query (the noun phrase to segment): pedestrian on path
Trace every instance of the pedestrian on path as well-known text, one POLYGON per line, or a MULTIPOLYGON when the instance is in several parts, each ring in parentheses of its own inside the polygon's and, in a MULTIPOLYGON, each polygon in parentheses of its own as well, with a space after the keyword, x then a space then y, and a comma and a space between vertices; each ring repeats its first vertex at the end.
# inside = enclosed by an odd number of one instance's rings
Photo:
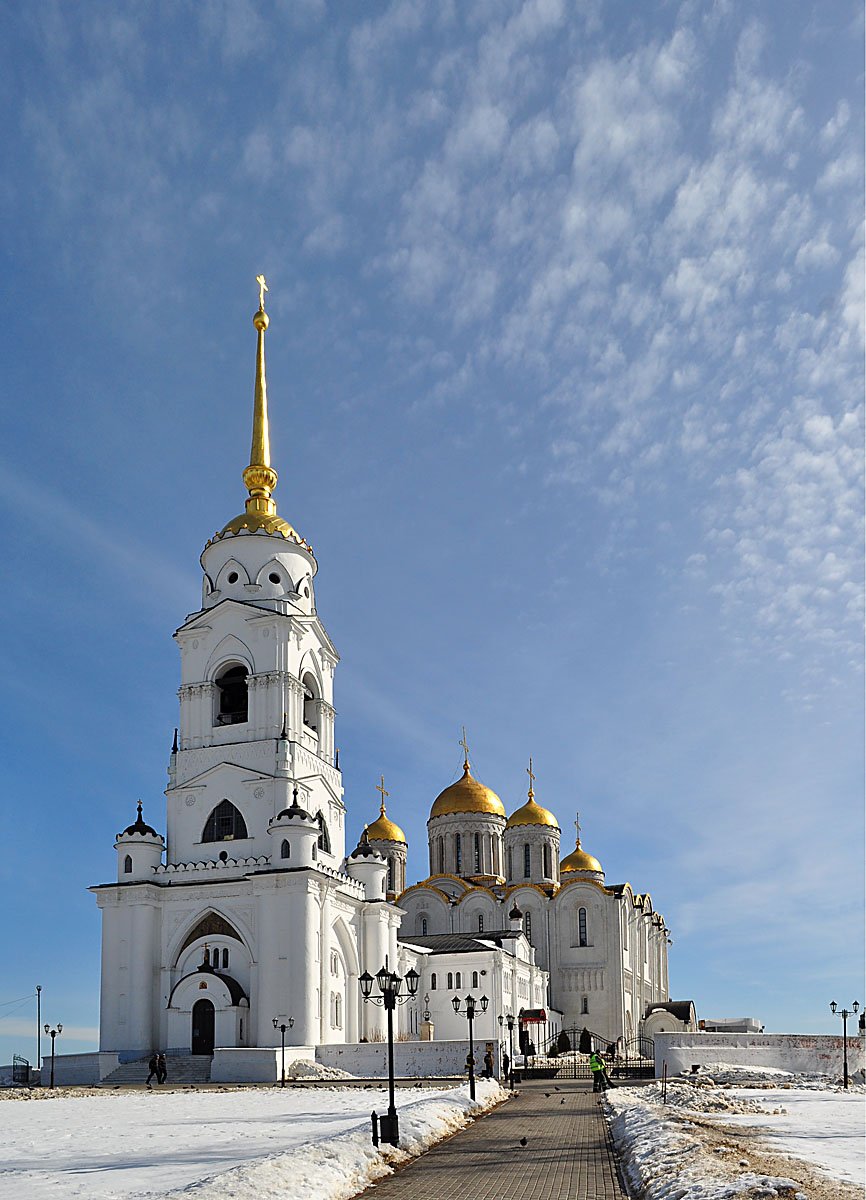
POLYGON ((164 1053, 160 1052, 157 1058, 157 1080, 158 1084, 164 1084, 167 1079, 167 1068, 166 1059, 164 1053))
POLYGON ((484 1056, 485 1078, 492 1078, 493 1074, 494 1062, 492 1051, 488 1049, 484 1056))
POLYGON ((590 1056, 590 1069, 592 1074, 593 1084, 593 1092, 601 1092, 609 1088, 610 1084, 607 1074, 605 1060, 599 1051, 593 1051, 590 1056))
POLYGON ((151 1056, 148 1062, 149 1073, 146 1080, 146 1085, 150 1087, 152 1078, 156 1078, 159 1083, 158 1057, 154 1052, 151 1056))
POLYGON ((508 1082, 511 1063, 510 1057, 507 1052, 504 1052, 502 1056, 502 1065, 503 1079, 508 1082))

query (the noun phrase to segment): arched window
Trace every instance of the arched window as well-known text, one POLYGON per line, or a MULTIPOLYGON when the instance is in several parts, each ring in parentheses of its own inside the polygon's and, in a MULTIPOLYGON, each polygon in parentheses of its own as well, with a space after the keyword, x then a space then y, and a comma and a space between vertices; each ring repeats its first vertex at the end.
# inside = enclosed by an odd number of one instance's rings
POLYGON ((421 930, 422 936, 427 936, 428 930, 428 923, 427 918, 423 918, 421 922, 421 930))
POLYGON ((458 832, 455 836, 455 857, 456 873, 460 874, 462 870, 462 841, 461 836, 458 832))
POLYGON ((225 668, 215 680, 218 696, 218 702, 215 725, 229 725, 247 722, 248 716, 248 706, 247 669, 239 664, 225 668))
POLYGON ((317 843, 319 848, 326 853, 331 853, 331 846, 329 834, 326 822, 323 814, 319 812, 316 818, 320 830, 317 843))
POLYGON ((462 985, 461 976, 461 972, 457 971, 456 974, 456 989, 460 989, 462 985))
POLYGON ((524 877, 529 878, 531 875, 531 861, 530 846, 528 843, 523 846, 523 871, 524 877))
POLYGON ((335 1026, 338 1028, 342 1028, 342 996, 338 993, 335 997, 335 1026))
POLYGON ((551 878, 552 874, 551 869, 551 851, 549 843, 545 843, 543 846, 543 874, 545 878, 551 878))
POLYGON ((478 932, 484 932, 484 918, 483 914, 479 913, 477 920, 477 926, 478 932))
POLYGON ((507 875, 509 879, 513 878, 513 852, 512 847, 509 846, 507 850, 507 875))
POLYGON ((124 873, 132 873, 133 867, 132 857, 127 854, 124 859, 123 869, 124 873))
POLYGON ((477 989, 479 985, 479 977, 477 971, 472 971, 472 988, 477 989))
POLYGON ((587 929, 587 911, 585 907, 581 907, 578 911, 578 946, 588 946, 587 929))
POLYGON ((315 733, 318 726, 318 690, 315 678, 308 673, 303 679, 302 685, 303 689, 303 723, 306 728, 315 733))
POLYGON ((227 969, 229 965, 229 952, 227 948, 222 949, 222 968, 227 969))
POLYGON ((387 859, 387 889, 390 893, 394 891, 394 862, 393 858, 389 856, 387 859))
POLYGON ((441 874, 445 872, 445 845, 444 838, 440 837, 438 840, 438 872, 441 874))
POLYGON ((313 844, 311 848, 311 857, 313 862, 316 862, 318 857, 317 850, 317 845, 313 844))
POLYGON ((447 977, 447 988, 449 991, 453 989, 453 976, 452 972, 448 972, 447 977))
POLYGON ((280 853, 281 859, 290 859, 290 845, 287 839, 283 839, 281 845, 280 853))
POLYGON ((226 840, 245 839, 248 835, 243 817, 237 808, 228 800, 222 800, 212 811, 206 822, 202 836, 202 842, 214 842, 226 840))
POLYGON ((532 927, 531 914, 527 912, 524 919, 524 931, 528 941, 532 944, 532 927))
POLYGON ((436 973, 432 973, 431 978, 431 982, 430 986, 431 990, 437 990, 437 977, 436 973))
POLYGON ((482 869, 481 840, 479 833, 474 833, 474 869, 476 874, 480 874, 482 869))

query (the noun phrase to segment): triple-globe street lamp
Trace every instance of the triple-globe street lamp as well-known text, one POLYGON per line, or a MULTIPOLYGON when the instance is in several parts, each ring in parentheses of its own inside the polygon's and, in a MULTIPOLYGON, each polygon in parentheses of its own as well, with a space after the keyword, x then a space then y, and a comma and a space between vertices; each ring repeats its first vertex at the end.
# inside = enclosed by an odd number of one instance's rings
POLYGON ((274 1029, 279 1029, 281 1036, 281 1079, 280 1086, 285 1088, 285 1037, 287 1030, 293 1027, 294 1021, 294 1017, 289 1017, 284 1021, 280 1021, 277 1017, 272 1020, 274 1029))
MULTIPOLYGON (((859 1002, 854 1001, 850 1010, 844 1008, 838 1013, 841 1017, 843 1022, 843 1086, 847 1091, 849 1084, 847 1046, 847 1021, 850 1016, 856 1015, 860 1007, 859 1002)), ((837 1004, 834 1000, 830 1005, 831 1012, 837 1014, 837 1004)))
POLYGON ((515 1018, 513 1014, 509 1013, 504 1016, 500 1014, 498 1021, 501 1029, 504 1020, 507 1027, 509 1035, 509 1070, 507 1073, 510 1084, 510 1089, 514 1091, 514 1068, 513 1033, 515 1026, 515 1018))
POLYGON ((474 1065, 473 1024, 476 1014, 476 1005, 480 1003, 481 1011, 486 1013, 489 1003, 488 997, 482 996, 479 1002, 469 993, 464 1000, 464 1008, 461 1009, 459 996, 455 995, 452 999, 452 1005, 456 1014, 466 1016, 468 1020, 469 1032, 469 1053, 467 1057, 467 1063, 469 1074, 469 1084, 470 1098, 475 1101, 475 1082, 474 1065))
POLYGON ((55 1038, 62 1033, 62 1024, 58 1023, 56 1028, 52 1028, 47 1024, 44 1025, 44 1032, 51 1037, 51 1058, 50 1081, 50 1088, 54 1089, 55 1083, 55 1038))
MULTIPOLYGON (((395 1104, 393 1014, 398 1003, 403 1003, 417 995, 420 977, 417 971, 410 969, 403 978, 389 969, 387 957, 384 964, 375 977, 365 971, 359 978, 359 984, 364 1002, 370 1001, 384 1007, 387 1015, 388 1070, 389 1082, 389 1104, 386 1116, 378 1119, 378 1139, 397 1147, 399 1141, 399 1130, 398 1117, 395 1104), (374 981, 379 989, 379 996, 373 996, 374 981), (406 985, 406 993, 401 995, 404 980, 406 985)), ((374 1113, 374 1142, 376 1137, 374 1113)))

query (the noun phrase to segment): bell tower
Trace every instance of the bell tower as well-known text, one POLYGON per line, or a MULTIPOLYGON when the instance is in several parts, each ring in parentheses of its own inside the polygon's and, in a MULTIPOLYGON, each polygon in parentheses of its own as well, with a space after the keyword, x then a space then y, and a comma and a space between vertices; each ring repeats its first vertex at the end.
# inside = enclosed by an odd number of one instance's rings
POLYGON ((259 305, 253 317, 256 341, 251 450, 242 478, 248 493, 244 509, 209 540, 202 553, 202 609, 190 615, 174 635, 181 654, 179 729, 169 764, 166 864, 234 860, 248 868, 274 852, 268 824, 290 806, 297 786, 305 809, 319 826, 318 859, 337 870, 345 854, 343 787, 335 760, 333 682, 338 655, 318 615, 313 582, 318 566, 310 544, 278 513, 274 494, 279 476, 271 463, 265 353, 269 316, 265 309, 266 280, 259 275, 259 305))

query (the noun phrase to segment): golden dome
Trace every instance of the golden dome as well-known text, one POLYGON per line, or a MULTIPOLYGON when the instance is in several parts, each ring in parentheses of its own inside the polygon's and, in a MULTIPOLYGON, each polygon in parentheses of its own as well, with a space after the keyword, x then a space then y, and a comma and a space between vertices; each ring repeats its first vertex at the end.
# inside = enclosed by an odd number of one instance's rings
POLYGON ((371 841, 388 841, 407 844, 407 839, 402 829, 394 822, 387 817, 384 802, 381 803, 380 814, 376 821, 369 825, 366 829, 367 838, 371 841))
POLYGON ((514 812, 508 820, 506 828, 513 828, 519 826, 535 825, 546 826, 558 829, 558 821, 551 812, 537 803, 531 794, 529 800, 520 808, 514 812))
POLYGON ((442 791, 433 803, 430 818, 459 813, 485 813, 505 817, 505 809, 497 794, 472 777, 468 760, 464 764, 463 776, 459 780, 442 791))
POLYGON ((581 871, 586 872, 594 872, 604 874, 603 869, 598 859, 584 851, 581 847, 579 836, 576 842, 576 848, 560 863, 560 875, 581 871))

